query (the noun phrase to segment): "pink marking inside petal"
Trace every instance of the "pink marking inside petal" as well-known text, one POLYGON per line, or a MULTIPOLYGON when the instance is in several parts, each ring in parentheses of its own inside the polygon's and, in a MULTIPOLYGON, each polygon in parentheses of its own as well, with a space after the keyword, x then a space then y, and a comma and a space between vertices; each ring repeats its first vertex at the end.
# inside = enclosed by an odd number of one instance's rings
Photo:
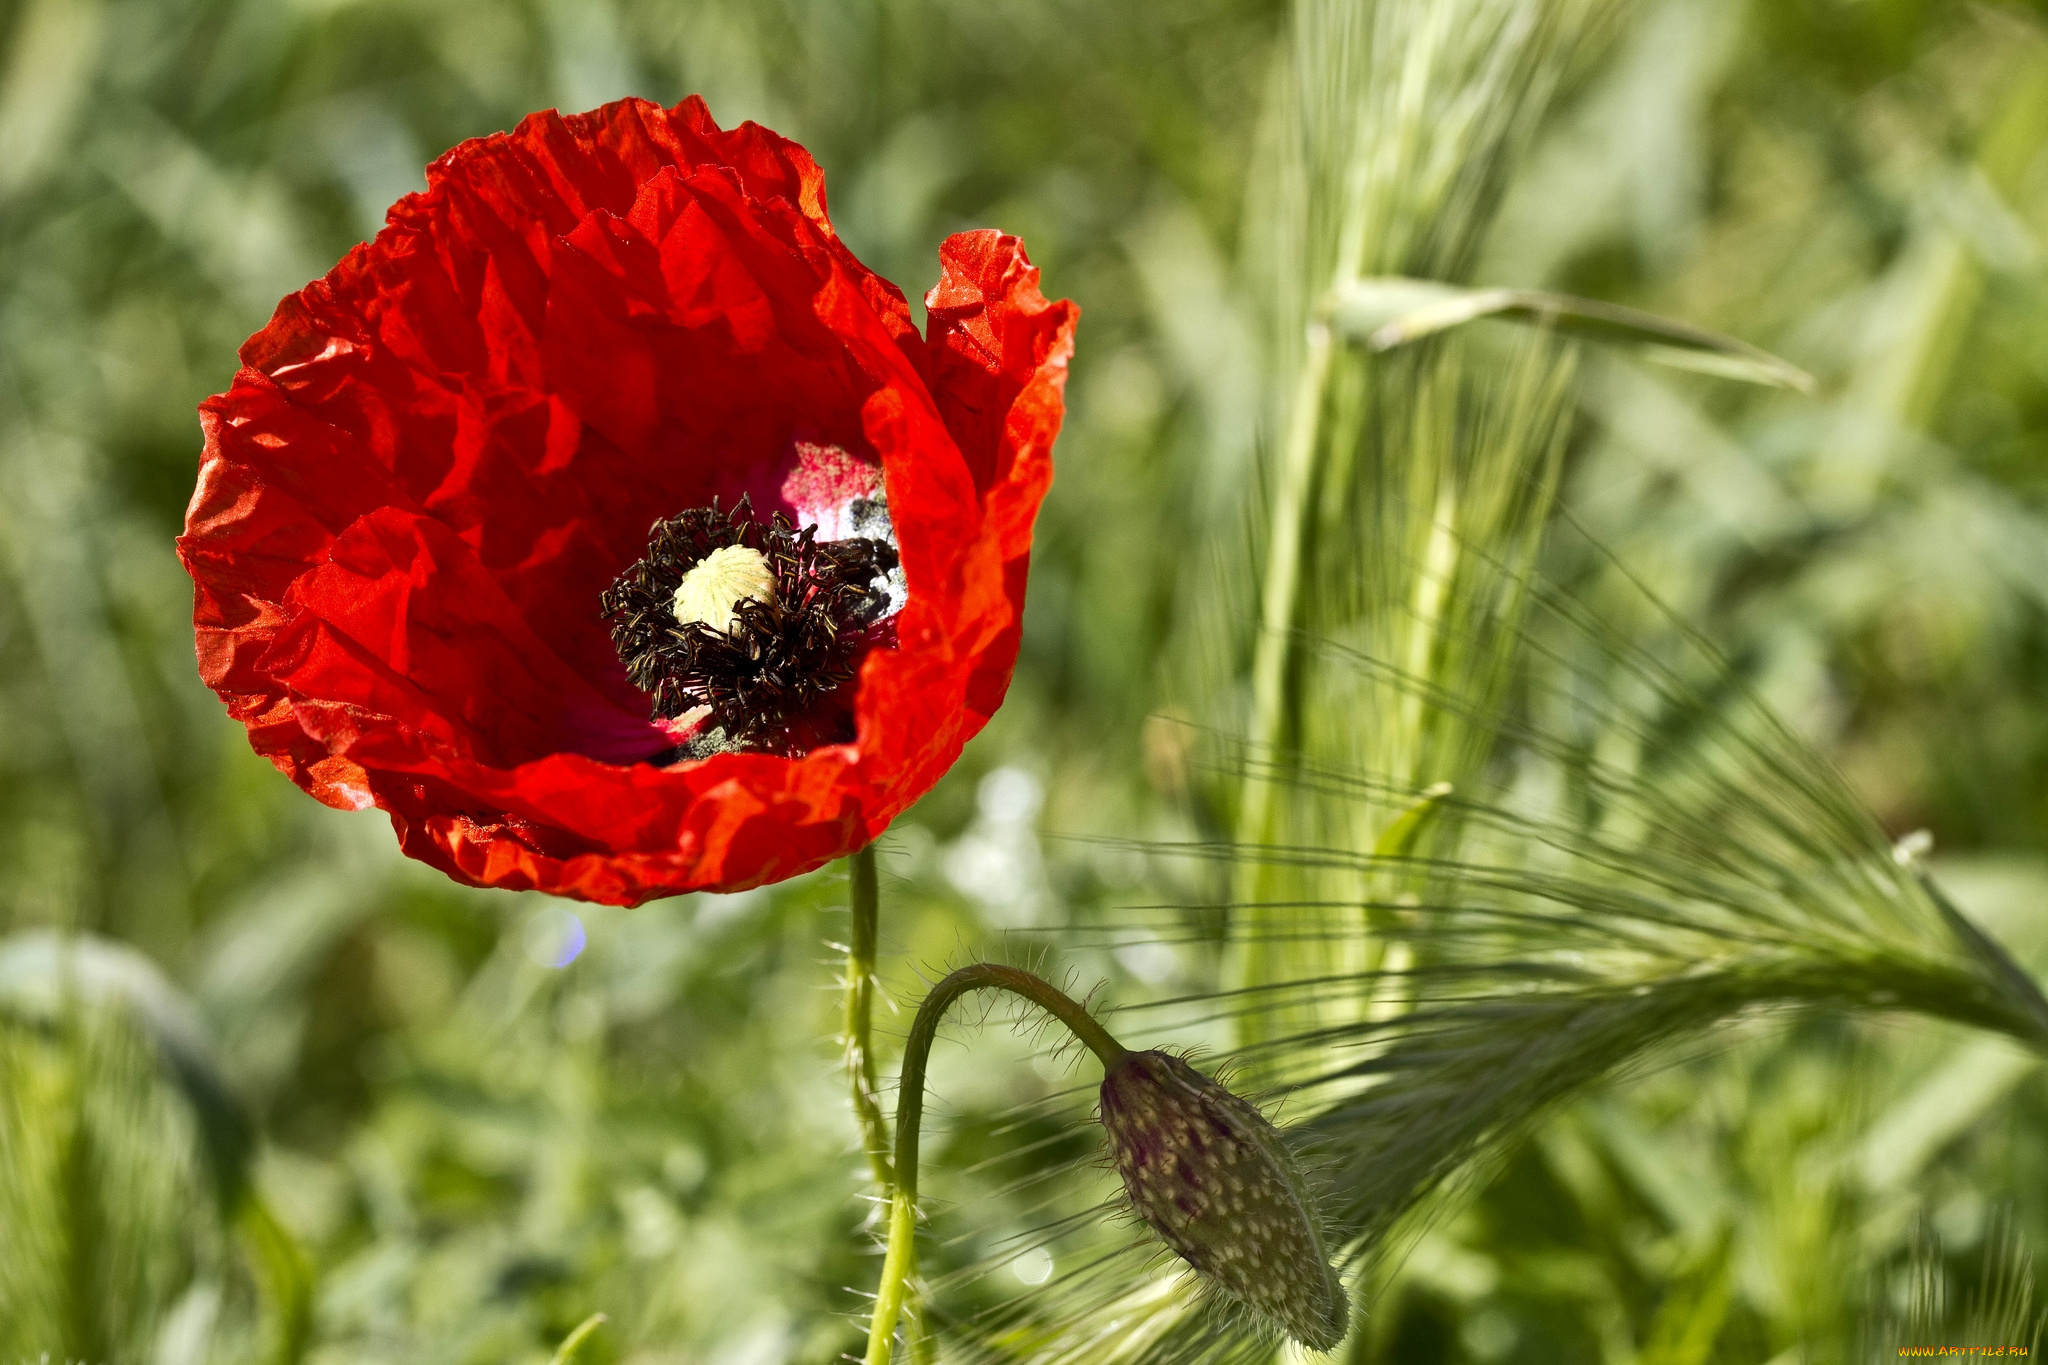
POLYGON ((800 441, 795 444, 796 464, 785 478, 780 491, 785 502, 795 510, 799 527, 816 522, 820 541, 840 540, 852 534, 848 510, 853 501, 878 496, 882 483, 880 468, 856 457, 840 447, 800 441))

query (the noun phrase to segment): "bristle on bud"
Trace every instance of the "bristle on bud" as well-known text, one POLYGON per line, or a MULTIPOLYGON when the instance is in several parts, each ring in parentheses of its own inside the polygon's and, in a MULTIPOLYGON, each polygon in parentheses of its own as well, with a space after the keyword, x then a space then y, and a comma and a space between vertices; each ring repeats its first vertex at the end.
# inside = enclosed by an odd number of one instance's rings
POLYGON ((1279 1133, 1258 1109, 1178 1058, 1156 1050, 1128 1053, 1107 1069, 1100 1093, 1101 1116, 1125 1190, 1136 1212, 1209 1284, 1266 1319, 1303 1344, 1322 1351, 1335 1347, 1348 1331, 1348 1297, 1326 1254, 1319 1213, 1301 1168, 1279 1133))

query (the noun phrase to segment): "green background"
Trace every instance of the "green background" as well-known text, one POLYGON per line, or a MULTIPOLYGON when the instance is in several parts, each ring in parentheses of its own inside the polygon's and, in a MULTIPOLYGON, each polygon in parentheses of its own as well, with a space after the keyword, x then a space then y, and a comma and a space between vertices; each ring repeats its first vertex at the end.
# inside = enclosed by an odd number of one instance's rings
MULTIPOLYGON (((4 0, 0 42, 0 932, 75 928, 134 944, 193 1002, 264 1138, 255 1179, 314 1270, 314 1361, 539 1361, 589 1312, 614 1319, 592 1349, 632 1361, 824 1362, 859 1341, 860 1288, 875 1274, 833 1042, 845 878, 833 868, 764 893, 689 897, 623 912, 576 906, 590 946, 569 969, 545 967, 564 905, 460 888, 399 857, 381 816, 324 810, 258 760, 193 672, 189 586, 172 551, 197 461, 196 402, 228 385, 241 338, 375 227, 435 154, 538 109, 701 93, 724 124, 754 118, 805 144, 825 167, 834 221, 855 254, 918 299, 946 233, 990 225, 1024 236, 1048 292, 1084 308, 1055 485, 1038 528, 1023 658, 997 723, 883 844, 884 984, 898 1000, 972 953, 1053 946, 1059 970, 1118 999, 1207 987, 1204 949, 1076 932, 1128 905, 1206 895, 1179 866, 1076 836, 1203 837, 1170 729, 1146 719, 1187 700, 1172 640, 1197 585, 1186 547, 1249 461, 1266 403, 1245 201, 1285 7, 1227 0, 756 0, 746 3, 4 0)), ((1566 289, 1653 309, 1766 345, 1820 377, 1816 397, 1769 395, 1604 360, 1587 366, 1566 483, 1573 514, 1754 674, 1895 835, 1926 828, 1956 894, 2026 956, 2048 942, 2048 49, 2033 7, 1883 0, 1642 0, 1573 69, 1480 250, 1480 281, 1566 289)), ((1426 1236, 1353 1350, 1361 1361, 1792 1361, 1821 1323, 1878 1312, 1917 1245, 1966 1292, 2005 1224, 2048 1247, 2048 1090, 2005 1046, 1918 1023, 1751 1024, 1562 1111, 1426 1236)), ((0 1152, 0 1358, 191 1363, 265 1351, 260 1266, 211 1217, 192 1113, 117 1029, 12 1031, 0 1152), (80 1124, 99 1134, 90 1181, 63 1154, 80 1124)), ((934 1061, 945 1126, 933 1160, 960 1172, 1042 1137, 1061 1156, 1086 1136, 999 1117, 1074 1081, 1038 1036, 993 1029, 934 1061)), ((1041 1267, 1020 1261, 979 1293, 1024 1294, 1041 1267)), ((991 1230, 1023 1216, 1020 1195, 988 1194, 991 1230)))

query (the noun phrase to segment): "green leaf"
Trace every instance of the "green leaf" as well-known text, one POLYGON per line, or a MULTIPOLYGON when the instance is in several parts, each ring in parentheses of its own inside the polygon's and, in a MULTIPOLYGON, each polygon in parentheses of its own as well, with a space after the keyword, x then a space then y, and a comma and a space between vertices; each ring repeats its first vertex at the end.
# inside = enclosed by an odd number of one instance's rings
POLYGON ((1615 344, 1633 345, 1644 359, 1751 383, 1812 393, 1816 384, 1811 375, 1775 355, 1733 337, 1616 304, 1545 291, 1511 288, 1472 288, 1402 277, 1379 277, 1355 281, 1334 292, 1329 305, 1330 322, 1340 334, 1381 353, 1486 317, 1517 321, 1615 344))

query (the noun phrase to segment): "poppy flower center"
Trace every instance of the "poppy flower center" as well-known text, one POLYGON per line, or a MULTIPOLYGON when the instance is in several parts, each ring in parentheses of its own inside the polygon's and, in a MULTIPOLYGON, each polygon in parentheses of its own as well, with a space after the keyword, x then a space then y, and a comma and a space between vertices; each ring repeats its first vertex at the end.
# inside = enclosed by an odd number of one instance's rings
POLYGON ((819 542, 815 524, 800 531, 780 512, 764 524, 744 496, 729 512, 715 503, 654 523, 646 555, 626 570, 601 597, 601 608, 630 681, 650 696, 652 715, 682 741, 652 758, 661 764, 737 750, 795 755, 818 745, 853 739, 852 707, 841 695, 866 649, 883 642, 890 599, 883 581, 899 561, 895 548, 885 540, 861 538, 819 542))
POLYGON ((775 601, 775 577, 764 554, 742 544, 717 548, 686 573, 673 598, 673 612, 680 624, 700 623, 728 634, 739 624, 739 603, 750 600, 765 602, 775 601))

